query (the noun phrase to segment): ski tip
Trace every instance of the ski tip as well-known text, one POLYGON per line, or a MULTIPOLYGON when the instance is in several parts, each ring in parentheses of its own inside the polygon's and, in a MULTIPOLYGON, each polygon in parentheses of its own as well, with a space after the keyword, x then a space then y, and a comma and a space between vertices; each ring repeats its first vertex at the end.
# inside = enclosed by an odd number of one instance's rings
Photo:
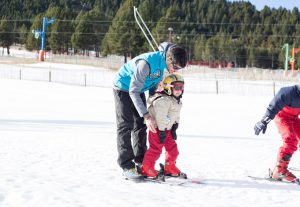
POLYGON ((300 185, 300 180, 298 179, 296 179, 295 182, 297 185, 300 185))
POLYGON ((269 178, 272 178, 273 172, 269 167, 268 172, 269 178))

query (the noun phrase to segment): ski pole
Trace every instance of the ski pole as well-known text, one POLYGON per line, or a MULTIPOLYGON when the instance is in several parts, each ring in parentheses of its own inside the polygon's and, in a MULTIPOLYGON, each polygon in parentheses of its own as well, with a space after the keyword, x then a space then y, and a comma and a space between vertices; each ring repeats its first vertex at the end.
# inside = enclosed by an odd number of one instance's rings
POLYGON ((153 50, 153 51, 157 51, 156 50, 153 45, 152 42, 153 41, 158 50, 159 50, 159 49, 158 45, 151 33, 141 16, 138 11, 136 7, 134 5, 134 16, 137 23, 150 45, 153 50), (146 33, 143 28, 138 19, 139 18, 145 28, 150 36, 152 40, 152 41, 151 41, 146 33))

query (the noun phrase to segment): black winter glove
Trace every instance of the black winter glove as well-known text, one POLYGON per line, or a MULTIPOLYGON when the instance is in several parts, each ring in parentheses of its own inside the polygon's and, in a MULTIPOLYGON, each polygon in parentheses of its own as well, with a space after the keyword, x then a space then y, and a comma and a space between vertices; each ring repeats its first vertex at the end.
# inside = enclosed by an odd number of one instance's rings
POLYGON ((160 143, 164 143, 166 138, 166 131, 160 131, 158 132, 160 143))
POLYGON ((180 124, 177 123, 173 124, 173 125, 171 129, 171 133, 174 140, 177 140, 177 135, 176 131, 179 125, 180 124))
POLYGON ((260 121, 256 123, 254 127, 255 135, 259 135, 262 130, 263 135, 264 134, 265 134, 267 127, 268 123, 272 120, 270 118, 266 116, 267 117, 265 117, 260 121))

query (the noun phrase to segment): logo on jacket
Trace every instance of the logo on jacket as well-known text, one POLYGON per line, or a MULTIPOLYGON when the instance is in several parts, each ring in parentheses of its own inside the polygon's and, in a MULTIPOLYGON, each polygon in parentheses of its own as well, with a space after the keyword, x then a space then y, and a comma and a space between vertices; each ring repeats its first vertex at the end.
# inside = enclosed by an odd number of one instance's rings
POLYGON ((157 70, 149 74, 149 78, 152 79, 156 79, 160 77, 161 76, 161 72, 158 68, 157 70))

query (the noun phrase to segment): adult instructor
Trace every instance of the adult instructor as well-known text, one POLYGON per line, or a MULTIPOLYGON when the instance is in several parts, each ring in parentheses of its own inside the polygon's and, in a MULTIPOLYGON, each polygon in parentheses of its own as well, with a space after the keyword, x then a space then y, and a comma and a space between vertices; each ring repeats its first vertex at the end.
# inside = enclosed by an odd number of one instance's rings
POLYGON ((113 91, 114 95, 116 115, 117 133, 118 164, 123 170, 123 175, 128 179, 139 179, 143 176, 137 171, 136 166, 142 163, 144 155, 147 149, 147 127, 155 134, 157 126, 155 121, 150 115, 147 109, 145 93, 148 90, 150 95, 156 90, 157 86, 163 78, 166 69, 170 74, 185 67, 187 63, 187 53, 183 48, 175 44, 165 42, 159 45, 160 51, 141 54, 123 65, 118 71, 115 77, 113 91))

